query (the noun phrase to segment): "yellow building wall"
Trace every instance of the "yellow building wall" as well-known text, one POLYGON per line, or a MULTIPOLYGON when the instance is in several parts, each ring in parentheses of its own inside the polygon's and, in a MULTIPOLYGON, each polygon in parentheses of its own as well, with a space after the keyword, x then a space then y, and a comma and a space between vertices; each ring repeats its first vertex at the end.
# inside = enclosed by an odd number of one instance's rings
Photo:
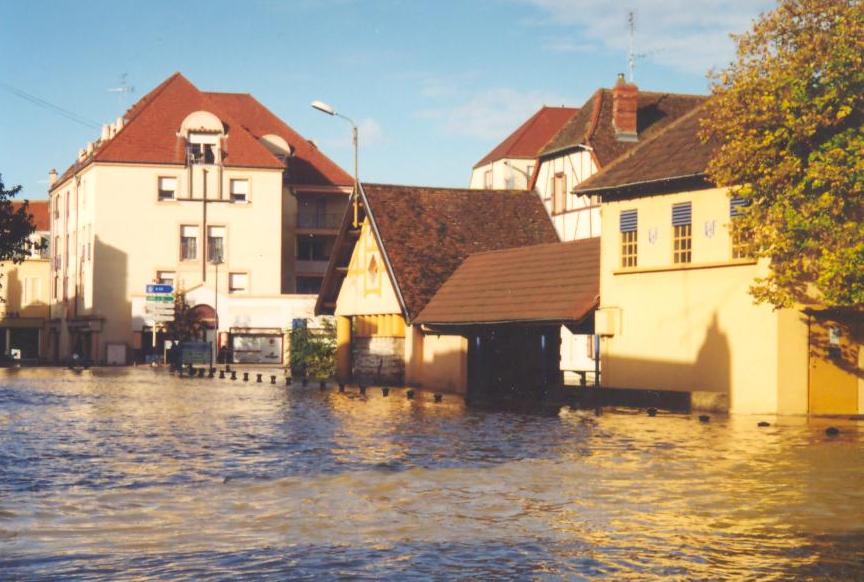
POLYGON ((0 300, 0 321, 11 315, 17 318, 47 318, 49 313, 50 271, 50 264, 48 259, 28 259, 19 264, 7 263, 0 263, 0 300))
POLYGON ((391 337, 404 337, 405 380, 407 384, 428 389, 462 393, 466 392, 467 364, 467 340, 460 336, 447 336, 427 335, 416 326, 407 324, 402 320, 401 309, 372 229, 367 218, 361 226, 361 232, 353 251, 348 270, 338 296, 335 312, 336 316, 350 316, 354 322, 354 333, 360 332, 365 336, 383 333, 391 337))
POLYGON ((766 266, 747 260, 732 260, 729 230, 729 199, 724 188, 604 203, 602 208, 601 279, 601 320, 613 335, 602 340, 603 385, 610 387, 686 391, 694 393, 694 405, 746 413, 805 413, 807 389, 807 322, 794 311, 774 311, 768 306, 755 304, 747 291, 756 276, 766 273, 766 266), (692 201, 692 262, 688 265, 674 265, 671 215, 673 203, 692 201), (621 269, 620 211, 638 209, 638 267, 621 269))

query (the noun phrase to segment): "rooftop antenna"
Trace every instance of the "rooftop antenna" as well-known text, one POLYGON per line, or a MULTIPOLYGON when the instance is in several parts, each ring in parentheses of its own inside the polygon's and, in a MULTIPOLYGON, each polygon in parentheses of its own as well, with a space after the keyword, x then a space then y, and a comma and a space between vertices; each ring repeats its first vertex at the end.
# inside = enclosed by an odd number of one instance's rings
POLYGON ((106 90, 109 92, 118 94, 118 105, 120 106, 121 112, 124 108, 125 96, 134 92, 134 86, 128 85, 127 80, 128 74, 124 72, 120 76, 120 82, 118 87, 110 88, 106 90))
POLYGON ((635 12, 631 10, 628 14, 627 18, 629 34, 628 67, 628 78, 630 84, 634 83, 634 73, 636 56, 634 52, 635 24, 635 12))

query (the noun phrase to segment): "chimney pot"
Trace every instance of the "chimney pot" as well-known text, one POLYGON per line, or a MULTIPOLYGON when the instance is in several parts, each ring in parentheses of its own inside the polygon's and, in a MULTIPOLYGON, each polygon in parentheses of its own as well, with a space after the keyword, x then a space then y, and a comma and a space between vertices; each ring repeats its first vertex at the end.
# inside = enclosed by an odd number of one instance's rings
POLYGON ((54 185, 56 183, 58 176, 56 169, 52 168, 49 172, 48 176, 49 178, 49 187, 54 185))
POLYGON ((638 141, 637 127, 638 89, 635 84, 627 83, 624 74, 620 73, 612 90, 613 98, 613 123, 617 140, 622 141, 638 141))

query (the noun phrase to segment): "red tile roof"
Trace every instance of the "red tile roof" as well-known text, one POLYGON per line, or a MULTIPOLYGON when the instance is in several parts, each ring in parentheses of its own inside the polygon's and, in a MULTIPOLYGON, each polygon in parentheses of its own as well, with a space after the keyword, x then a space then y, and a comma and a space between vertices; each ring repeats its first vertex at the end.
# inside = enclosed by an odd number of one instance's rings
POLYGON ((475 254, 468 257, 440 288, 413 322, 434 325, 497 324, 515 322, 535 322, 578 323, 596 307, 599 297, 600 239, 596 237, 572 242, 537 245, 475 254))
POLYGON ((604 197, 612 195, 612 190, 622 190, 646 192, 658 192, 669 187, 661 183, 684 180, 692 183, 695 179, 703 182, 707 166, 716 148, 716 143, 705 143, 699 138, 700 122, 705 108, 701 107, 693 110, 625 154, 577 187, 576 192, 604 191, 604 197))
POLYGON ((587 101, 579 111, 543 149, 539 156, 551 157, 582 145, 587 145, 592 148, 594 156, 601 167, 610 163, 616 158, 658 132, 671 123, 703 102, 706 96, 640 91, 638 97, 637 122, 638 142, 619 141, 616 137, 612 119, 613 98, 611 89, 600 89, 587 101))
POLYGON ((580 111, 576 108, 566 107, 550 107, 544 106, 499 144, 481 160, 475 164, 475 168, 495 161, 507 158, 535 158, 546 143, 561 130, 564 125, 580 111))
POLYGON ((136 103, 124 115, 125 125, 113 138, 97 144, 92 155, 72 165, 56 182, 55 189, 76 172, 94 161, 113 162, 169 164, 185 164, 185 139, 177 134, 184 119, 191 113, 202 110, 215 114, 227 128, 223 149, 223 164, 228 167, 241 167, 281 169, 286 165, 268 150, 258 139, 266 133, 274 133, 281 136, 295 149, 296 159, 291 161, 292 168, 298 168, 297 177, 305 185, 350 185, 353 179, 248 94, 202 93, 180 73, 175 73, 136 103))
MULTIPOLYGON (((409 322, 416 317, 439 288, 469 255, 479 252, 559 241, 558 237, 542 202, 535 193, 526 191, 479 190, 363 184, 364 206, 376 231, 376 236, 388 263, 388 271, 409 322)), ((349 208, 335 246, 316 308, 317 313, 331 313, 342 279, 340 268, 347 266, 356 238, 349 236, 350 227, 349 208)))
POLYGON ((243 125, 246 130, 258 139, 268 134, 276 134, 283 138, 293 149, 294 156, 289 163, 289 175, 292 183, 308 185, 330 183, 343 186, 353 185, 353 177, 347 173, 323 154, 315 146, 285 123, 250 94, 208 92, 206 94, 218 107, 243 125))
MULTIPOLYGON (((28 211, 35 226, 35 231, 50 231, 50 217, 49 202, 46 200, 27 200, 28 207, 28 211)), ((17 211, 26 202, 12 202, 13 211, 17 211)))

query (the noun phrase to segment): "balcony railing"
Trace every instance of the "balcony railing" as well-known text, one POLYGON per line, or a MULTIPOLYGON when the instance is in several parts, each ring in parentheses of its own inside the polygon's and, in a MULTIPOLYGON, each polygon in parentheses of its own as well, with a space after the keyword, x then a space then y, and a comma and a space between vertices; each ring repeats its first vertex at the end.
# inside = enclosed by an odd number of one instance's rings
POLYGON ((342 213, 307 213, 299 212, 296 225, 300 228, 321 229, 338 229, 341 223, 342 217, 342 213))

